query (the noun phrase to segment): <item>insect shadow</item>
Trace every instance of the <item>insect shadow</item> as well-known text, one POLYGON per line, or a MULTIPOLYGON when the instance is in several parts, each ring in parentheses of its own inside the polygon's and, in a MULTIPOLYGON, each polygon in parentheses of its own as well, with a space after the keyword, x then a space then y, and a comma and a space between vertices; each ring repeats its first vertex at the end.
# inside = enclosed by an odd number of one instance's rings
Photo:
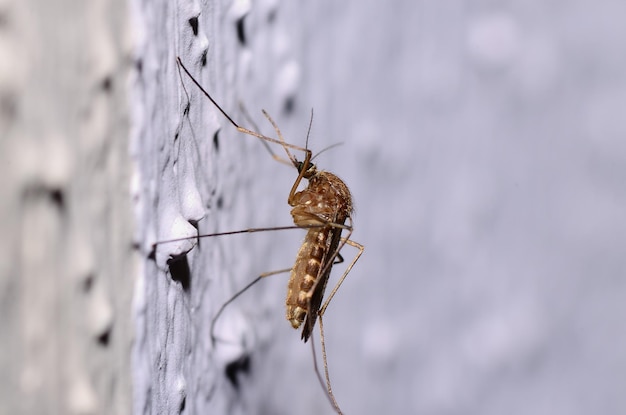
MULTIPOLYGON (((264 278, 281 273, 290 272, 286 302, 287 319, 296 330, 304 323, 301 335, 302 341, 307 342, 312 335, 313 329, 318 319, 319 324, 324 374, 323 380, 318 367, 313 340, 311 343, 314 368, 319 381, 336 413, 343 414, 332 390, 328 366, 323 325, 324 313, 345 279, 364 251, 364 246, 350 239, 353 231, 352 215, 353 211, 352 197, 346 184, 334 174, 317 168, 313 161, 312 151, 306 147, 300 147, 286 142, 278 126, 265 110, 261 111, 273 127, 278 139, 268 137, 255 131, 242 127, 231 118, 193 76, 178 57, 177 61, 178 65, 201 91, 234 127, 240 132, 260 139, 273 158, 280 162, 293 165, 299 173, 288 195, 288 204, 292 207, 291 214, 294 222, 293 226, 262 228, 253 228, 235 231, 200 235, 189 238, 179 238, 156 242, 153 246, 189 239, 291 229, 307 229, 307 233, 297 255, 293 267, 261 274, 240 290, 221 306, 212 320, 210 330, 212 341, 215 342, 215 325, 225 308, 251 287, 264 278), (350 245, 358 251, 324 301, 324 295, 333 265, 344 261, 340 252, 345 245, 350 245), (268 143, 278 144, 285 150, 288 160, 283 159, 274 153, 268 143), (289 149, 304 153, 304 160, 299 162, 289 149), (303 190, 297 191, 303 179, 309 182, 303 190)), ((307 144, 313 118, 312 113, 307 136, 307 144)))

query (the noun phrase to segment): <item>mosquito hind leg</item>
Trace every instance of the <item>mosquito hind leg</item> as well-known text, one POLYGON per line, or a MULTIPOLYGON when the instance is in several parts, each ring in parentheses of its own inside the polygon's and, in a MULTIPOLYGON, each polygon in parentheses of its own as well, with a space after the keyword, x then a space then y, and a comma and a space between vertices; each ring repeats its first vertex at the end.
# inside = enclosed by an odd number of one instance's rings
MULTIPOLYGON (((325 385, 325 382, 322 376, 317 363, 317 357, 315 349, 315 342, 313 337, 313 333, 311 333, 311 347, 313 358, 314 371, 322 388, 326 393, 325 393, 330 403, 333 408, 339 415, 343 414, 339 406, 329 385, 325 385), (326 388, 323 387, 326 386, 326 388)), ((322 346, 324 361, 325 359, 325 346, 323 341, 321 341, 322 346)))
MULTIPOLYGON (((326 309, 345 279, 364 251, 364 246, 358 243, 353 241, 346 238, 342 238, 342 245, 339 246, 339 249, 343 247, 346 243, 347 244, 359 250, 359 251, 355 256, 344 272, 342 276, 332 290, 329 295, 327 299, 320 308, 317 315, 321 318, 325 312, 326 309)), ((340 257, 339 252, 336 256, 340 257)))
MULTIPOLYGON (((323 316, 329 304, 347 276, 364 251, 364 246, 349 239, 352 232, 350 231, 347 238, 341 238, 342 242, 337 249, 336 254, 336 259, 344 260, 338 252, 347 244, 358 249, 359 251, 352 260, 332 290, 327 299, 320 308, 318 312, 318 316, 320 335, 320 342, 321 346, 325 380, 327 393, 332 405, 338 414, 343 414, 332 391, 327 359, 323 322, 323 316)), ((319 380, 323 384, 316 359, 314 359, 314 367, 319 380)))

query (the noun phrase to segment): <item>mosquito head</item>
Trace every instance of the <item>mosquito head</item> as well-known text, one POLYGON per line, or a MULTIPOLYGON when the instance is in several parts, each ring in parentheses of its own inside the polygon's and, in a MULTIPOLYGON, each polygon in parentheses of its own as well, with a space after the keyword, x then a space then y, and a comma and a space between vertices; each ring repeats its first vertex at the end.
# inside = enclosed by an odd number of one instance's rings
POLYGON ((294 166, 298 169, 298 173, 302 173, 304 170, 303 176, 301 176, 308 180, 309 179, 317 174, 317 169, 315 164, 310 162, 302 161, 298 161, 294 159, 294 166))

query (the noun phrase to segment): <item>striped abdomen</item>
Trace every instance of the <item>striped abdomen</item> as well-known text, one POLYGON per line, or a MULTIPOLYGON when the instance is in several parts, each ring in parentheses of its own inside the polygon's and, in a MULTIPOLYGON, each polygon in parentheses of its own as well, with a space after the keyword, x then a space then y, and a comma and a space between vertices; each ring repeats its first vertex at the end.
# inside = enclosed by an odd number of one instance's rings
POLYGON ((288 286, 288 291, 286 303, 287 309, 287 318, 295 329, 299 328, 309 311, 309 306, 315 284, 318 279, 324 260, 328 253, 328 242, 332 228, 330 227, 326 227, 319 229, 311 229, 308 231, 304 241, 298 253, 291 275, 288 286))

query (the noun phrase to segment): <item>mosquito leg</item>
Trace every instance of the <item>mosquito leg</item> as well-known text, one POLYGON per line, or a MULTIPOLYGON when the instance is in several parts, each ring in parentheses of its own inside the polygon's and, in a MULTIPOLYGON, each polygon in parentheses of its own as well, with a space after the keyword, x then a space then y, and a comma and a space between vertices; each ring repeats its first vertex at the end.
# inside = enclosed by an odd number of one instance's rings
MULTIPOLYGON (((364 251, 363 245, 350 240, 349 237, 352 232, 350 231, 347 238, 341 238, 342 242, 337 249, 336 254, 336 259, 344 260, 339 253, 340 249, 347 244, 358 249, 359 251, 348 266, 339 280, 318 312, 319 327, 320 331, 322 354, 326 384, 328 395, 332 402, 331 402, 338 413, 342 413, 332 391, 327 359, 325 340, 323 325, 323 316, 327 307, 345 279, 364 251)), ((318 371, 317 364, 315 361, 315 367, 317 373, 318 371)))
POLYGON ((320 385, 324 391, 330 403, 339 415, 343 414, 342 413, 336 400, 333 395, 332 391, 325 383, 324 379, 323 379, 317 363, 317 357, 315 347, 315 342, 313 337, 313 333, 311 333, 311 348, 313 357, 313 361, 314 369, 320 385))
POLYGON ((305 226, 290 225, 286 226, 274 227, 252 228, 242 230, 214 233, 197 235, 165 240, 157 241, 152 244, 152 251, 154 251, 157 246, 169 243, 172 243, 187 240, 204 238, 209 237, 216 237, 220 236, 241 234, 274 231, 287 230, 294 229, 302 229, 317 228, 324 225, 313 225, 305 226))
MULTIPOLYGON (((271 148, 266 140, 260 140, 266 149, 273 159, 283 164, 291 166, 293 165, 291 160, 286 160, 277 155, 271 148)), ((260 130, 250 115, 243 103, 239 101, 239 107, 242 114, 247 123, 251 125, 254 131, 260 132, 260 130)))
POLYGON ((326 309, 345 279, 364 251, 364 246, 358 243, 353 241, 346 238, 342 238, 342 245, 339 246, 339 249, 343 247, 346 244, 358 249, 359 251, 355 256, 344 272, 342 276, 334 287, 330 293, 328 297, 320 309, 318 313, 319 317, 322 317, 326 309))
MULTIPOLYGON (((342 415, 342 412, 336 399, 332 391, 328 368, 326 351, 324 334, 323 327, 323 320, 321 314, 319 317, 319 324, 321 337, 322 359, 323 357, 324 370, 326 382, 326 387, 327 393, 332 405, 338 414, 342 415)), ((319 372, 317 367, 317 363, 314 359, 316 373, 318 374, 318 378, 320 378, 319 372)))
POLYGON ((214 332, 217 321, 220 317, 225 308, 234 301, 241 295, 258 282, 262 279, 270 276, 288 272, 291 271, 291 267, 286 269, 284 269, 268 272, 266 272, 261 274, 245 286, 244 288, 240 290, 233 296, 221 306, 213 318, 211 323, 210 332, 211 339, 214 346, 216 339, 214 332))
MULTIPOLYGON (((192 75, 190 71, 186 68, 181 59, 177 56, 177 62, 179 66, 188 76, 191 80, 200 90, 215 106, 237 130, 242 133, 250 135, 269 142, 281 145, 286 150, 287 154, 291 156, 290 160, 292 157, 288 150, 289 148, 307 153, 311 151, 309 150, 292 144, 286 143, 284 139, 278 140, 240 126, 231 118, 202 86, 192 75)), ((273 121, 265 111, 263 111, 264 115, 269 119, 271 123, 275 126, 273 121)), ((277 156, 272 158, 277 159, 277 156)))

